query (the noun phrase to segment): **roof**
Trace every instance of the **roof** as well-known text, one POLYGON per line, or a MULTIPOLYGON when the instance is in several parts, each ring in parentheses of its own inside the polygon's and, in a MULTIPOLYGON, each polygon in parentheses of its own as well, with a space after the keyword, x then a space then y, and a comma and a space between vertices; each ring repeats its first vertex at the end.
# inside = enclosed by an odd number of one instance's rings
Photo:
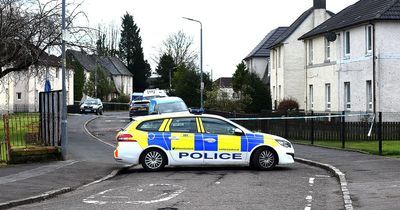
POLYGON ((96 65, 99 64, 107 71, 112 75, 119 75, 132 76, 132 75, 127 68, 122 62, 121 60, 115 57, 108 56, 104 56, 88 55, 87 53, 78 51, 70 50, 68 50, 67 53, 73 56, 83 67, 85 69, 88 71, 91 71, 96 68, 96 65))
POLYGON ((264 38, 250 53, 245 59, 246 60, 253 57, 266 57, 264 58, 270 57, 270 50, 266 47, 271 44, 277 39, 286 31, 288 27, 279 27, 269 32, 264 38))
POLYGON ((219 87, 224 88, 231 88, 232 86, 232 77, 222 77, 216 80, 215 81, 214 83, 219 87))
POLYGON ((347 28, 364 23, 373 21, 386 20, 400 20, 400 0, 360 0, 354 4, 344 9, 337 14, 309 32, 305 34, 298 39, 305 39, 322 34, 329 32, 332 32, 347 28))
POLYGON ((50 55, 45 52, 43 52, 43 53, 39 58, 38 63, 39 65, 55 67, 60 67, 61 65, 61 59, 59 57, 52 55, 50 55))
MULTIPOLYGON (((314 10, 314 7, 311 7, 311 8, 305 11, 299 18, 294 21, 280 37, 271 44, 266 47, 270 49, 272 48, 283 43, 288 37, 293 34, 302 23, 306 20, 309 15, 311 15, 314 10)), ((333 16, 336 15, 332 12, 327 10, 327 12, 329 15, 333 16)))

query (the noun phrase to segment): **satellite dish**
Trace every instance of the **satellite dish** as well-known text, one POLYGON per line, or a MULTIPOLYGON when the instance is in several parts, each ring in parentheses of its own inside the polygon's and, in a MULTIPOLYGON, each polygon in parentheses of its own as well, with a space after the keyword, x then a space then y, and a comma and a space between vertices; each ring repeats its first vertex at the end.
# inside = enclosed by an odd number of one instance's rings
POLYGON ((329 33, 325 33, 325 38, 328 40, 326 41, 333 42, 335 41, 337 37, 335 32, 327 32, 329 33))

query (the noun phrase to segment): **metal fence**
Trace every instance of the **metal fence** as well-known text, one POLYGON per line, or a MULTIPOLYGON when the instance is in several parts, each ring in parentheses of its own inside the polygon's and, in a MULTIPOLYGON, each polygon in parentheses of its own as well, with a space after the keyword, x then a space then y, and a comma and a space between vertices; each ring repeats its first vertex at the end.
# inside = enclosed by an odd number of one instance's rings
POLYGON ((376 154, 389 153, 400 154, 400 113, 379 113, 375 116, 371 113, 358 113, 343 112, 341 113, 319 113, 299 114, 302 116, 282 116, 278 117, 274 116, 253 118, 255 116, 245 117, 236 115, 236 117, 227 117, 251 130, 278 135, 299 143, 318 144, 336 147, 357 149, 369 151, 376 154))
POLYGON ((4 126, 5 124, 3 120, 4 120, 3 115, 0 115, 0 163, 4 163, 8 162, 9 156, 9 143, 7 140, 6 135, 4 131, 4 126))
POLYGON ((51 146, 61 146, 61 122, 62 100, 62 91, 53 91, 51 92, 41 92, 39 95, 39 108, 40 124, 39 128, 40 132, 39 133, 42 145, 51 146))

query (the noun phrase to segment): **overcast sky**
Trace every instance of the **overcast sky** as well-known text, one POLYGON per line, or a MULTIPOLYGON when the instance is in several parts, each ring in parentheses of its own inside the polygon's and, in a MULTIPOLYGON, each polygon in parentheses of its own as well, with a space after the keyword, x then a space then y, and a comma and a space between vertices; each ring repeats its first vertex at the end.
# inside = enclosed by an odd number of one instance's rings
MULTIPOLYGON (((306 10, 312 6, 314 0, 112 0, 85 0, 83 10, 88 14, 90 26, 95 27, 99 24, 107 25, 112 24, 121 25, 121 17, 127 12, 133 16, 136 23, 140 27, 145 59, 151 61, 164 40, 171 34, 181 30, 194 38, 194 50, 200 50, 200 27, 198 23, 185 20, 181 17, 188 17, 200 20, 203 24, 203 69, 207 72, 213 71, 213 80, 223 76, 231 77, 237 66, 263 38, 270 31, 279 26, 288 26, 294 21, 306 10)), ((327 0, 327 9, 336 13, 358 0, 327 0)), ((150 62, 154 71, 155 62, 150 62)))

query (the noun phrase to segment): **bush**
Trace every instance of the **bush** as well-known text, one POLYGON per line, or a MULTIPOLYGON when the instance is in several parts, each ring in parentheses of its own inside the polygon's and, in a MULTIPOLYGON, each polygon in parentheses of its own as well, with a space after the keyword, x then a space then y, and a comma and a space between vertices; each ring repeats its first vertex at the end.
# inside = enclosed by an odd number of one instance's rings
POLYGON ((299 108, 299 104, 296 99, 292 98, 285 98, 279 103, 278 107, 278 111, 280 114, 284 114, 289 113, 287 114, 292 115, 298 113, 299 108))

